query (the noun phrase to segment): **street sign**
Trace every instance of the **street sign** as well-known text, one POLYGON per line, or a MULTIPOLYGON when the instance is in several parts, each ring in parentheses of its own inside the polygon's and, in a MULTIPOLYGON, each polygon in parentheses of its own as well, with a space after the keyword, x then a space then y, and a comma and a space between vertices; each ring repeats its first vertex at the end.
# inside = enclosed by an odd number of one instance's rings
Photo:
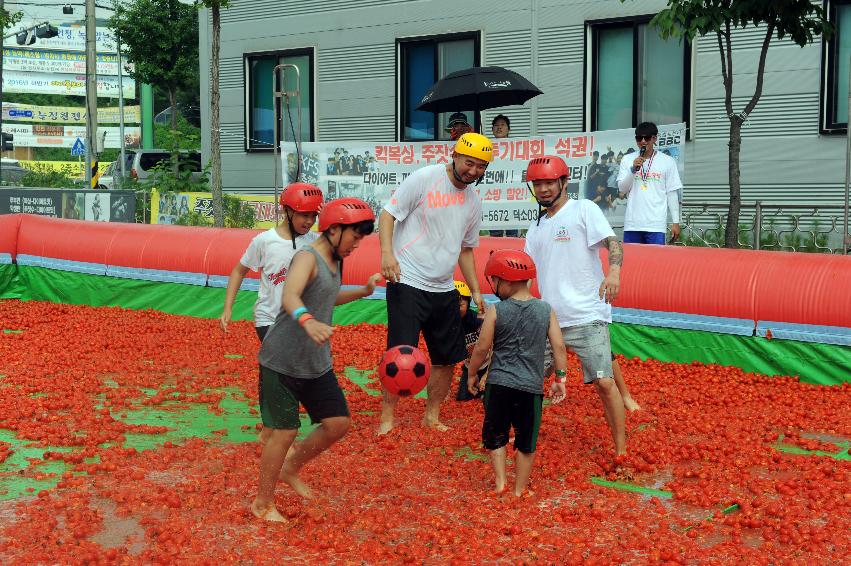
POLYGON ((85 143, 78 137, 75 142, 71 150, 71 156, 84 156, 86 153, 85 143))

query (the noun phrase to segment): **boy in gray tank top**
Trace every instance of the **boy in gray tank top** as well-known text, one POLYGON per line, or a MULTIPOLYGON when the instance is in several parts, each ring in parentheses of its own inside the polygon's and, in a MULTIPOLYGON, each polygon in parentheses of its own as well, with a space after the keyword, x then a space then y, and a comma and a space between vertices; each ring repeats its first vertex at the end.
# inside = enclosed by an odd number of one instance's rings
POLYGON ((311 498, 313 493, 298 475, 303 466, 345 435, 350 425, 349 409, 332 368, 330 342, 333 307, 370 295, 381 276, 376 272, 362 289, 340 291, 343 258, 354 251, 362 238, 374 230, 374 215, 369 205, 357 198, 342 198, 326 203, 319 215, 318 226, 321 236, 310 246, 298 252, 292 260, 283 293, 283 307, 262 343, 258 357, 261 371, 260 407, 263 426, 270 430, 261 453, 258 493, 250 508, 257 518, 278 522, 286 522, 274 505, 274 490, 279 479, 291 486, 300 497, 311 498), (320 424, 288 455, 300 425, 299 405, 303 405, 313 423, 320 424))
POLYGON ((516 465, 515 496, 522 496, 529 482, 541 419, 544 385, 545 346, 548 338, 555 345, 553 353, 557 377, 549 389, 555 404, 565 399, 567 358, 555 312, 547 303, 533 297, 529 291, 530 283, 536 274, 535 264, 528 255, 518 250, 499 250, 492 253, 485 268, 485 274, 501 303, 486 311, 480 334, 469 363, 468 389, 473 395, 482 387, 476 372, 485 361, 489 351, 493 349, 484 395, 485 416, 482 431, 483 444, 489 451, 495 474, 496 493, 501 493, 506 488, 506 448, 512 426, 515 433, 516 465))

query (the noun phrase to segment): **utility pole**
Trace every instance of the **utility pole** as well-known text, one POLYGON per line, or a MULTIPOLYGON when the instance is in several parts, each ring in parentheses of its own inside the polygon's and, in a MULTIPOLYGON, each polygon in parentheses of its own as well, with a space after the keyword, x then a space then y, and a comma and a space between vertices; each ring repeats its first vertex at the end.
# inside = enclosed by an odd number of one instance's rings
MULTIPOLYGON (((0 40, 0 132, 2 132, 2 102, 3 98, 2 87, 3 57, 5 38, 5 27, 0 32, 1 39, 0 40)), ((2 183, 2 165, 3 143, 2 136, 0 133, 0 183, 2 183)), ((0 11, 4 10, 4 0, 0 0, 0 11)))
POLYGON ((86 180, 88 189, 92 189, 92 166, 96 150, 97 130, 97 79, 96 66, 97 62, 96 43, 96 27, 95 0, 86 0, 86 11, 85 15, 86 21, 86 180))
POLYGON ((124 183, 126 175, 125 166, 125 134, 124 111, 123 84, 123 67, 120 43, 120 36, 116 33, 115 39, 116 43, 116 50, 118 61, 118 75, 119 97, 119 125, 120 147, 120 166, 121 182, 119 186, 124 183))

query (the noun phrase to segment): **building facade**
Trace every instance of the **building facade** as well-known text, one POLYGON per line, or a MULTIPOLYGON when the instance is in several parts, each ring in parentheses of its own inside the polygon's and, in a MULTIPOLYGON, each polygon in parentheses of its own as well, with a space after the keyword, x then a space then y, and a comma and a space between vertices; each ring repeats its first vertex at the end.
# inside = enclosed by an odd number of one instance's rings
MULTIPOLYGON (((487 134, 492 117, 500 112, 510 116, 512 136, 631 127, 645 119, 660 123, 687 122, 689 137, 685 153, 685 201, 726 202, 728 194, 728 131, 717 41, 711 36, 688 44, 676 40, 662 41, 647 21, 666 4, 663 0, 473 0, 463 3, 446 0, 231 0, 231 7, 222 11, 221 50, 221 99, 223 186, 227 192, 267 194, 273 191, 271 69, 280 62, 299 66, 304 140, 320 141, 364 140, 373 142, 442 138, 446 118, 414 111, 420 96, 436 79, 454 70, 474 65, 507 67, 524 75, 545 92, 523 106, 484 112, 481 121, 487 134)), ((844 197, 848 70, 851 51, 851 5, 836 1, 826 5, 839 31, 829 43, 820 39, 802 48, 787 39, 774 38, 768 54, 762 98, 743 129, 741 166, 743 201, 843 205, 844 197)), ((739 112, 753 93, 758 57, 765 32, 758 28, 733 33, 734 107, 739 112)), ((203 152, 206 161, 210 154, 209 71, 211 27, 208 13, 202 13, 201 38, 203 152)), ((287 88, 296 86, 291 74, 287 88)))

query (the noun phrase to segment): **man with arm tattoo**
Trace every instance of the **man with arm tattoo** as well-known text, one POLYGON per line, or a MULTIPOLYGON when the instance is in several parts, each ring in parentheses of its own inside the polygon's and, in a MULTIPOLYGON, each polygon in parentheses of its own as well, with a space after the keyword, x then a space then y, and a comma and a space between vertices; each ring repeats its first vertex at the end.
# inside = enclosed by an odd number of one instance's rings
POLYGON ((637 408, 622 378, 616 379, 613 369, 609 328, 611 321, 611 304, 619 293, 623 248, 599 207, 588 199, 570 200, 566 191, 568 172, 565 162, 559 156, 545 156, 531 160, 527 170, 527 180, 531 182, 535 198, 544 210, 537 222, 532 223, 527 234, 525 251, 532 257, 538 269, 538 285, 543 300, 551 305, 556 314, 565 345, 576 353, 581 363, 584 382, 593 385, 601 399, 606 419, 613 438, 617 465, 626 453, 625 424, 625 408, 637 408), (607 247, 609 256, 608 274, 604 275, 598 252, 601 247, 607 247))

